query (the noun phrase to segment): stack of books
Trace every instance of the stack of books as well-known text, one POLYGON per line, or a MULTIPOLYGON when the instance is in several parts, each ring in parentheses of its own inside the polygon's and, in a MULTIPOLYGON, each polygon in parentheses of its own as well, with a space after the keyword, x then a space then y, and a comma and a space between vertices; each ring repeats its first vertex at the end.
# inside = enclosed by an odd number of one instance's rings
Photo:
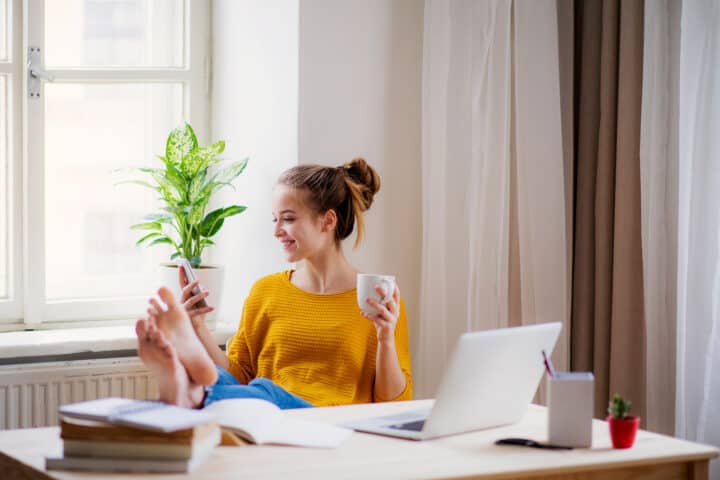
POLYGON ((137 472, 188 472, 204 461, 217 444, 242 446, 248 442, 259 445, 267 444, 317 448, 336 448, 352 434, 351 429, 286 416, 276 405, 261 399, 228 399, 215 402, 202 410, 191 410, 161 403, 118 398, 108 398, 60 406, 59 412, 61 419, 61 436, 63 443, 63 457, 46 459, 46 469, 137 472))
POLYGON ((221 430, 212 416, 205 414, 197 416, 200 412, 172 407, 155 402, 142 402, 126 399, 105 399, 66 406, 61 408, 60 434, 63 447, 63 457, 46 459, 46 469, 51 470, 82 470, 102 472, 189 472, 205 461, 221 438, 221 430))

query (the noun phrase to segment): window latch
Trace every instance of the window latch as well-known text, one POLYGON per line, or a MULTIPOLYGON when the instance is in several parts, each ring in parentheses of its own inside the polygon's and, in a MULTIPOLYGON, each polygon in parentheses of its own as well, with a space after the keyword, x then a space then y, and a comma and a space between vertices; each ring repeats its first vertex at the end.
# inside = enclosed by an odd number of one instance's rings
POLYGON ((39 66, 41 65, 40 47, 28 47, 28 61, 27 65, 28 71, 28 93, 31 98, 39 98, 41 90, 41 81, 54 81, 55 76, 47 72, 39 66))

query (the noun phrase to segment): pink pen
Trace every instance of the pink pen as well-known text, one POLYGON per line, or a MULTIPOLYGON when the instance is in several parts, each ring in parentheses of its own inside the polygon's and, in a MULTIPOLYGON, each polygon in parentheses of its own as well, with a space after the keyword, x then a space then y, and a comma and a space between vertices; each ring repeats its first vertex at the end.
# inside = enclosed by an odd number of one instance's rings
POLYGON ((542 350, 543 361, 548 375, 553 378, 555 375, 554 369, 550 359, 546 354, 545 350, 542 350))

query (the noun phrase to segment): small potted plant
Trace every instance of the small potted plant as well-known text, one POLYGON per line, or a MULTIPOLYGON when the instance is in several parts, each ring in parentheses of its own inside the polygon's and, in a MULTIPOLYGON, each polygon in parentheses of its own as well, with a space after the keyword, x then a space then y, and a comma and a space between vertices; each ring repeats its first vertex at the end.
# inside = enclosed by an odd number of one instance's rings
MULTIPOLYGON (((143 232, 135 244, 148 246, 169 245, 171 249, 170 260, 180 257, 187 258, 196 270, 201 284, 212 293, 212 302, 217 308, 222 290, 222 269, 216 266, 204 264, 202 258, 205 248, 214 244, 213 238, 219 232, 226 218, 242 213, 247 207, 239 205, 221 207, 208 211, 208 206, 215 192, 226 186, 234 188, 232 183, 245 169, 248 159, 234 162, 221 162, 217 157, 224 151, 225 143, 222 139, 208 146, 199 146, 195 132, 188 123, 184 123, 171 131, 167 137, 165 155, 158 157, 162 164, 160 168, 142 168, 134 170, 146 178, 134 179, 119 183, 134 183, 157 191, 161 203, 160 210, 146 215, 141 223, 134 224, 130 228, 143 232)), ((165 269, 163 283, 179 294, 177 265, 170 262, 162 265, 165 269)))
POLYGON ((622 396, 616 393, 609 403, 608 410, 609 414, 606 419, 609 425, 610 434, 613 447, 619 449, 630 448, 634 443, 636 435, 640 422, 640 417, 629 415, 632 402, 623 398, 622 396))

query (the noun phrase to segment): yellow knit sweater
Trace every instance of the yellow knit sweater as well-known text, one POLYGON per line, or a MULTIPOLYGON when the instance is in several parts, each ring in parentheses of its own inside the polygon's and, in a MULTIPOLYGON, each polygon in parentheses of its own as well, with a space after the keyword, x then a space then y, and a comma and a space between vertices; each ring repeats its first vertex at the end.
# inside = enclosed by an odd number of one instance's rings
MULTIPOLYGON (((228 349, 231 373, 243 384, 257 377, 264 377, 317 406, 336 405, 377 401, 373 396, 375 374, 377 339, 374 324, 361 315, 357 302, 355 289, 337 294, 316 294, 304 291, 290 282, 291 270, 263 277, 254 284, 244 306, 240 325, 228 349)), ((412 388, 405 307, 401 299, 400 313, 395 333, 395 338, 400 366, 406 378, 406 388, 398 397, 390 400, 408 400, 412 398, 412 388)))

